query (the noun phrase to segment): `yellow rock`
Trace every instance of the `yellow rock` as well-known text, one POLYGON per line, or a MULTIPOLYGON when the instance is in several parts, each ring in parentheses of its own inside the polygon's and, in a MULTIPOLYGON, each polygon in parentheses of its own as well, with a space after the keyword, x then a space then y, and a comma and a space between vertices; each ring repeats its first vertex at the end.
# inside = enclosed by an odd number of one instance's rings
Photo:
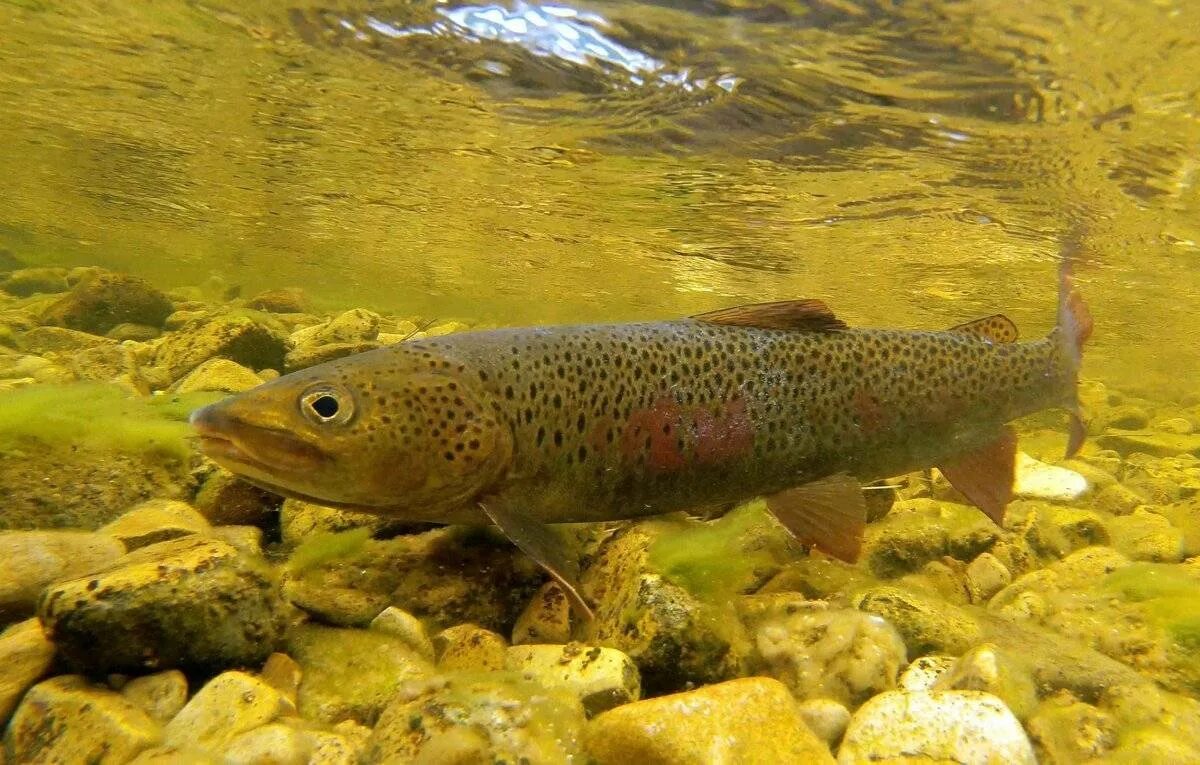
POLYGON ((87 762, 102 765, 124 763, 132 759, 142 750, 158 744, 162 736, 161 728, 139 708, 111 690, 90 686, 82 676, 69 675, 53 678, 35 686, 27 693, 10 722, 5 741, 6 748, 14 763, 44 762, 49 763, 87 762))
POLYGON ((370 629, 386 633, 399 638, 425 659, 431 662, 435 660, 435 652, 434 647, 422 622, 416 617, 408 612, 393 606, 389 606, 379 613, 370 623, 370 629))
POLYGON ((733 680, 684 693, 674 694, 624 705, 597 716, 588 724, 587 749, 599 765, 741 765, 745 763, 834 763, 826 745, 807 728, 796 703, 783 684, 770 678, 751 677, 733 680))
POLYGON ((205 517, 185 502, 166 499, 158 499, 145 502, 133 508, 102 528, 100 532, 109 535, 124 544, 127 549, 132 550, 151 544, 192 534, 203 533, 210 529, 210 525, 205 517))
POLYGON ((37 599, 43 589, 51 583, 79 575, 89 570, 109 564, 125 554, 125 548, 120 542, 100 533, 66 530, 47 530, 43 531, 0 531, 0 560, 4 561, 0 569, 0 618, 18 618, 32 614, 37 599))
POLYGON ((513 645, 526 644, 564 644, 570 641, 571 636, 570 613, 570 604, 558 582, 551 581, 544 584, 530 601, 515 622, 512 633, 512 641, 513 645))
POLYGON ((437 668, 442 672, 463 671, 482 671, 504 669, 507 644, 502 636, 472 624, 463 624, 445 629, 433 637, 433 644, 438 656, 437 668))
POLYGON ((48 670, 54 657, 55 650, 53 644, 47 639, 38 620, 30 619, 10 627, 0 634, 0 726, 6 721, 21 698, 48 670))
POLYGON ((509 648, 506 653, 506 668, 549 688, 560 687, 577 694, 589 716, 640 699, 640 674, 630 657, 615 648, 593 647, 574 643, 566 645, 522 645, 509 648))
POLYGON ((177 670, 171 670, 129 680, 119 691, 125 698, 143 710, 153 719, 161 724, 166 724, 181 710, 187 701, 188 689, 187 680, 183 673, 177 670))
POLYGON ((281 714, 290 711, 290 706, 282 694, 263 680, 243 672, 231 671, 221 674, 209 681, 165 727, 165 743, 170 746, 193 746, 217 752, 240 734, 270 722, 281 714))

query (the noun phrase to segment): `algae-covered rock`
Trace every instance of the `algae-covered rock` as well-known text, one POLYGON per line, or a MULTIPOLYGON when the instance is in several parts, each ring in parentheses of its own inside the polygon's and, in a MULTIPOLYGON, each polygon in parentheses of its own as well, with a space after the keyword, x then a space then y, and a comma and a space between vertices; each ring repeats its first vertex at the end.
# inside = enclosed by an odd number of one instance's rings
POLYGON ((1036 759, 1030 742, 1019 722, 1001 700, 989 694, 975 691, 941 691, 908 693, 900 691, 889 691, 868 701, 852 717, 839 750, 838 762, 847 765, 859 763, 930 761, 934 762, 1027 764, 1036 765, 1036 759))
POLYGON ((281 537, 284 544, 290 546, 300 545, 316 533, 340 532, 356 528, 368 528, 371 536, 390 536, 415 529, 416 525, 380 514, 358 512, 327 507, 302 500, 290 498, 285 500, 280 507, 279 521, 281 537))
POLYGON ((1025 723, 1039 761, 1047 765, 1063 765, 1104 758, 1117 744, 1117 724, 1111 715, 1096 707, 1078 700, 1064 692, 1044 701, 1025 723))
POLYGON ((83 677, 70 675, 53 678, 36 685, 27 693, 10 721, 5 738, 5 749, 10 762, 17 763, 96 763, 100 765, 118 765, 129 761, 142 750, 158 744, 162 737, 160 726, 148 717, 142 710, 113 691, 89 685, 83 677))
MULTIPOLYGON (((826 698, 854 707, 875 694, 895 687, 897 674, 906 661, 905 645, 897 631, 883 618, 851 609, 830 609, 824 602, 780 602, 778 607, 747 618, 756 649, 756 670, 783 682, 797 699, 826 698)), ((754 598, 774 597, 758 595, 754 598)))
POLYGON ((164 742, 170 746, 182 747, 189 746, 217 753, 240 734, 270 722, 291 711, 291 706, 277 690, 262 680, 247 673, 238 671, 228 671, 220 674, 207 682, 164 728, 164 742))
POLYGON ((933 652, 960 654, 981 640, 982 632, 976 619, 965 610, 920 592, 889 586, 880 586, 864 592, 857 600, 856 607, 863 611, 881 616, 894 626, 903 638, 910 656, 919 656, 933 652))
POLYGON ((131 323, 120 323, 106 332, 105 337, 118 342, 130 341, 139 342, 146 342, 159 338, 163 332, 157 327, 143 324, 131 323))
POLYGON ((512 630, 511 643, 516 644, 534 644, 538 643, 561 644, 569 642, 571 637, 571 620, 570 603, 560 585, 555 580, 546 583, 537 591, 517 618, 512 630))
POLYGON ((258 664, 270 654, 284 629, 286 613, 266 564, 247 558, 230 545, 211 539, 194 536, 150 545, 127 555, 110 567, 79 578, 59 582, 45 591, 39 603, 39 615, 63 657, 70 664, 91 671, 131 671, 169 667, 221 668, 241 664, 258 664))
POLYGON ((38 596, 47 585, 111 563, 126 553, 125 547, 118 541, 104 534, 78 531, 51 530, 47 531, 14 531, 0 532, 0 608, 0 623, 33 614, 38 596))
POLYGON ((456 675, 407 684, 388 705, 378 720, 362 759, 362 763, 407 762, 448 763, 503 762, 523 762, 555 765, 581 762, 584 710, 573 693, 559 689, 548 689, 509 673, 489 673, 478 675, 456 675))
POLYGON ((1184 537, 1181 531, 1173 527, 1170 520, 1156 512, 1139 508, 1131 514, 1112 519, 1108 524, 1113 546, 1132 560, 1155 562, 1179 562, 1184 556, 1184 537))
POLYGON ((1185 434, 1136 430, 1111 429, 1105 433, 1097 437, 1096 441, 1102 447, 1114 450, 1124 456, 1133 453, 1140 453, 1160 457, 1169 457, 1182 454, 1200 454, 1200 434, 1190 433, 1185 434))
POLYGON ((0 634, 0 729, 4 724, 25 692, 49 671, 55 653, 54 645, 46 637, 40 623, 33 618, 10 626, 0 634))
POLYGON ((931 654, 917 658, 911 662, 901 674, 897 682, 897 689, 908 692, 925 691, 933 689, 938 680, 951 670, 957 660, 957 657, 935 654, 931 654))
POLYGON ((326 765, 355 765, 370 731, 364 728, 348 729, 344 726, 333 728, 322 727, 296 719, 286 719, 264 725, 241 734, 227 744, 222 750, 222 761, 228 765, 326 765))
POLYGON ((640 670, 645 688, 655 691, 676 689, 687 683, 715 682, 744 674, 750 644, 728 596, 737 590, 721 586, 727 597, 706 603, 688 590, 650 568, 648 550, 662 527, 646 522, 629 525, 606 542, 580 580, 583 595, 595 605, 595 618, 585 639, 589 643, 617 648, 631 657, 640 670))
POLYGON ((288 638, 288 653, 302 667, 303 675, 299 691, 299 711, 305 718, 327 723, 351 720, 368 725, 374 724, 380 713, 402 684, 431 675, 434 669, 401 639, 375 630, 340 629, 306 624, 293 629, 288 638))
POLYGON ((177 380, 210 358, 223 357, 251 369, 282 369, 284 357, 290 345, 282 329, 272 324, 265 315, 255 315, 248 313, 234 313, 211 319, 204 317, 191 321, 165 337, 155 350, 154 365, 163 369, 168 379, 177 380))
POLYGON ((307 297, 303 289, 296 287, 289 287, 266 290, 249 299, 246 306, 252 309, 277 313, 303 313, 307 308, 307 297))
POLYGON ((377 349, 384 346, 375 340, 349 343, 331 343, 320 345, 305 345, 289 351, 284 360, 284 371, 289 373, 351 355, 377 349))
POLYGON ((166 724, 177 715, 187 702, 188 692, 188 684, 185 676, 180 670, 170 670, 132 679, 120 688, 121 695, 144 711, 152 719, 161 724, 166 724))
POLYGON ((958 658, 950 668, 931 686, 931 690, 968 690, 988 692, 1001 699, 1017 717, 1023 718, 1030 714, 1037 703, 1037 691, 1028 661, 1024 657, 1001 646, 986 643, 973 648, 958 658))
POLYGON ((466 671, 475 672, 504 669, 507 644, 501 635, 472 624, 461 624, 443 630, 434 636, 432 641, 437 659, 438 669, 443 672, 455 672, 466 671))
POLYGON ((965 584, 969 601, 973 603, 986 603, 992 596, 1012 582, 1012 576, 1007 567, 995 556, 990 553, 982 553, 965 568, 965 584))
POLYGON ((276 689, 287 701, 294 708, 298 708, 299 687, 303 677, 303 670, 297 662, 285 653, 277 652, 270 655, 264 664, 260 674, 261 679, 276 689))
POLYGON ((640 677, 636 667, 629 657, 615 649, 571 643, 567 645, 523 645, 508 648, 505 657, 505 668, 550 688, 563 688, 577 694, 588 716, 640 699, 640 677))
POLYGON ((970 560, 991 548, 998 539, 999 529, 975 507, 928 499, 898 501, 890 514, 880 522, 869 527, 864 543, 863 557, 872 573, 880 578, 891 578, 916 570, 927 563, 947 556, 965 561, 970 560))
POLYGON ((9 271, 0 282, 0 289, 12 295, 24 297, 39 293, 45 293, 49 294, 65 292, 69 287, 67 281, 67 269, 60 267, 32 267, 9 271))
POLYGON ((262 384, 263 380, 253 371, 229 359, 217 357, 209 359, 193 369, 173 386, 174 391, 180 393, 191 393, 205 391, 219 392, 231 394, 248 390, 262 384))
POLYGON ((124 274, 99 272, 81 280, 65 295, 45 311, 44 318, 48 323, 101 335, 121 323, 134 323, 160 327, 173 310, 172 302, 161 292, 142 279, 124 274))
POLYGON ((196 495, 194 502, 197 510, 213 525, 255 525, 266 526, 276 519, 281 500, 278 496, 240 479, 222 468, 218 468, 208 474, 196 495))
POLYGON ((155 543, 190 535, 208 532, 212 527, 201 514, 185 502, 159 499, 139 504, 100 529, 99 533, 107 535, 122 543, 129 551, 155 543))
POLYGON ((390 605, 371 620, 370 629, 379 631, 399 638, 419 655, 431 663, 435 661, 435 648, 422 622, 410 613, 390 605))
POLYGON ((374 341, 380 332, 381 318, 378 314, 364 309, 354 309, 344 312, 321 324, 298 330, 291 335, 291 340, 296 348, 321 346, 331 344, 347 344, 374 341))
POLYGON ((306 609, 326 592, 348 597, 351 592, 368 603, 354 613, 355 623, 365 624, 387 605, 395 605, 426 621, 435 629, 469 622, 502 634, 507 633, 521 608, 546 578, 542 571, 514 547, 490 531, 462 527, 442 527, 424 533, 385 540, 366 540, 355 553, 316 564, 296 574, 288 584, 289 598, 306 609))
POLYGON ((259 527, 240 525, 223 525, 214 527, 207 532, 210 537, 231 545, 244 554, 252 558, 262 557, 263 551, 263 531, 259 527))
POLYGON ((628 765, 633 762, 660 765, 708 765, 712 763, 756 762, 769 763, 833 763, 827 745, 808 729, 794 699, 781 683, 767 678, 744 678, 617 707, 594 718, 587 727, 587 751, 599 765, 628 765))
POLYGON ((104 337, 77 330, 50 326, 38 326, 21 334, 19 341, 20 348, 28 353, 43 355, 58 353, 74 354, 101 347, 112 348, 119 348, 116 342, 104 337))

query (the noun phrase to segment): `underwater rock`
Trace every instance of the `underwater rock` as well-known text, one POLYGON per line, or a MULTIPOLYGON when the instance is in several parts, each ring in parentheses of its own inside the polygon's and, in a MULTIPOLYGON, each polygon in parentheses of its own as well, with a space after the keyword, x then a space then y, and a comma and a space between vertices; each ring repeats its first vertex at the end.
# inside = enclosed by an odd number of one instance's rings
POLYGON ((26 353, 45 355, 55 353, 73 354, 100 347, 119 348, 119 344, 112 340, 82 331, 54 326, 39 326, 22 333, 19 339, 19 346, 26 353))
POLYGON ((369 628, 400 638, 410 648, 428 662, 433 663, 436 659, 435 648, 422 622, 410 613, 390 605, 379 613, 370 623, 369 628))
POLYGON ((1093 497, 1092 506, 1097 510, 1115 515, 1126 515, 1132 512, 1138 507, 1147 504, 1147 499, 1136 491, 1119 483, 1115 483, 1100 488, 1093 497))
POLYGON ((289 349, 289 343, 282 330, 256 316, 239 313, 232 313, 212 319, 202 318, 191 321, 165 337, 156 348, 153 364, 163 370, 166 377, 173 381, 178 380, 204 362, 215 357, 223 357, 251 369, 282 369, 284 357, 289 349))
POLYGON ((293 708, 277 690, 259 678, 241 671, 226 671, 209 680, 165 726, 163 738, 165 745, 179 747, 194 747, 215 753, 220 751, 240 734, 271 722, 280 716, 292 712, 293 708))
POLYGON ((435 650, 438 669, 442 672, 475 672, 504 669, 505 665, 505 653, 508 646, 503 636, 472 624, 462 624, 445 629, 433 636, 432 642, 435 650))
POLYGON ((47 323, 102 335, 120 323, 133 323, 159 327, 175 308, 167 296, 144 280, 130 275, 100 271, 83 278, 65 295, 44 312, 43 318, 47 323))
POLYGON ((1096 707, 1078 700, 1067 693, 1061 693, 1044 701, 1025 723, 1039 761, 1047 765, 1063 765, 1094 760, 1105 757, 1117 743, 1116 722, 1111 715, 1096 707))
POLYGON ((1087 493, 1091 488, 1087 479, 1076 471, 1066 468, 1047 464, 1037 460, 1022 452, 1017 455, 1013 491, 1014 495, 1019 497, 1055 501, 1072 501, 1087 493))
POLYGON ((262 384, 263 380, 251 370, 231 360, 219 357, 209 359, 196 367, 174 385, 171 390, 180 393, 191 393, 201 391, 212 391, 232 394, 248 390, 262 384))
POLYGON ((367 540, 351 554, 314 565, 293 575, 287 586, 288 597, 308 611, 310 604, 353 596, 361 604, 353 611, 354 623, 366 624, 387 605, 395 605, 428 622, 432 630, 468 622, 503 634, 509 631, 520 609, 546 578, 533 562, 489 529, 459 527, 440 527, 427 532, 381 540, 367 540))
POLYGON ((12 295, 20 297, 26 297, 39 293, 51 294, 65 292, 69 287, 67 280, 67 269, 59 267, 30 267, 10 271, 0 282, 0 289, 12 295))
POLYGON ((384 707, 406 681, 421 679, 433 674, 433 667, 399 638, 379 631, 325 627, 310 624, 295 627, 288 636, 288 653, 302 669, 303 675, 299 690, 299 712, 307 719, 328 723, 350 720, 367 725, 373 725, 384 707))
POLYGON ((294 287, 265 290, 257 294, 246 303, 248 308, 276 313, 303 313, 307 307, 307 298, 303 289, 294 287))
POLYGON ((437 337, 471 330, 472 326, 460 321, 450 321, 428 327, 427 329, 415 333, 413 337, 437 337))
POLYGON ((134 759, 130 761, 130 765, 228 765, 216 756, 192 747, 155 746, 141 751, 134 759))
POLYGON ((1136 430, 1110 430, 1096 438, 1096 443, 1102 447, 1114 450, 1123 456, 1136 452, 1158 457, 1169 457, 1184 454, 1200 454, 1200 434, 1191 433, 1185 434, 1136 430))
POLYGON ((229 743, 222 751, 222 762, 228 765, 354 765, 370 733, 368 729, 350 724, 327 729, 293 718, 267 724, 241 734, 229 743))
POLYGON ((514 645, 525 644, 565 644, 571 640, 571 620, 570 603, 558 582, 551 581, 544 584, 535 594, 517 618, 512 630, 511 641, 514 645))
POLYGON ((1037 514, 1026 535, 1033 549, 1043 555, 1060 558, 1083 548, 1108 544, 1110 540, 1106 517, 1094 510, 1046 505, 1040 505, 1033 508, 1037 514))
POLYGON ((213 525, 239 525, 268 526, 276 520, 281 500, 277 495, 246 482, 222 468, 215 468, 205 479, 194 500, 196 509, 213 525))
POLYGON ((419 528, 419 525, 382 515, 332 508, 288 497, 280 506, 279 523, 282 542, 288 546, 297 546, 316 533, 339 532, 357 528, 369 528, 371 536, 389 536, 419 528))
POLYGON ((1124 403, 1101 410, 1095 418, 1095 426, 1100 428, 1099 433, 1109 429, 1132 430, 1142 430, 1147 428, 1150 422, 1150 414, 1142 407, 1133 404, 1124 403))
POLYGON ((172 667, 215 668, 262 662, 272 651, 282 634, 287 615, 270 572, 264 563, 247 558, 228 544, 196 535, 143 547, 106 568, 79 578, 59 582, 44 591, 37 611, 67 664, 93 671, 136 671, 141 669, 172 667))
POLYGON ((361 760, 366 765, 389 762, 461 763, 490 762, 521 762, 560 765, 581 761, 584 712, 575 694, 559 689, 547 689, 512 674, 495 672, 477 675, 455 675, 406 684, 383 711, 361 760))
POLYGON ((40 623, 35 619, 29 619, 9 627, 0 634, 0 730, 24 694, 50 670, 55 654, 54 645, 46 636, 40 623))
POLYGON ((27 383, 59 384, 72 381, 75 377, 69 370, 37 355, 15 354, 0 355, 0 380, 23 381, 27 383))
POLYGON ((1122 479, 1126 486, 1144 496, 1150 504, 1164 505, 1192 498, 1200 494, 1200 459, 1192 454, 1181 454, 1177 456, 1156 458, 1145 454, 1132 454, 1125 460, 1122 479))
POLYGON ((582 595, 594 604, 595 617, 584 642, 619 649, 631 657, 640 670, 644 687, 653 692, 678 689, 688 683, 716 682, 744 675, 751 644, 731 605, 706 604, 684 588, 667 580, 648 566, 649 549, 655 537, 653 522, 634 523, 617 532, 603 545, 581 578, 582 595))
POLYGON ((263 553, 263 530, 255 526, 237 525, 223 525, 211 528, 207 533, 211 537, 231 545, 247 556, 254 558, 261 557, 263 553))
POLYGON ((178 500, 158 499, 139 504, 100 529, 99 533, 108 535, 122 543, 126 549, 131 551, 148 545, 189 535, 206 533, 212 528, 203 515, 186 503, 178 500))
POLYGON ((877 693, 894 688, 898 671, 907 662, 905 644, 894 628, 882 618, 853 609, 832 609, 820 601, 788 603, 748 620, 756 651, 756 667, 761 673, 782 681, 797 699, 827 698, 854 707, 877 693))
POLYGON ((636 667, 630 658, 616 649, 571 643, 566 645, 524 645, 508 648, 505 657, 505 668, 549 688, 563 688, 577 695, 588 716, 640 699, 640 677, 636 667))
POLYGON ((985 603, 994 595, 1012 582, 1012 576, 1007 567, 995 556, 990 553, 982 553, 967 565, 965 573, 965 583, 969 601, 976 604, 985 603))
POLYGON ((958 658, 951 656, 932 654, 917 658, 902 672, 897 682, 897 689, 908 692, 925 691, 931 690, 939 679, 953 667, 958 658))
POLYGON ((298 699, 299 687, 303 677, 303 670, 297 662, 285 653, 275 652, 268 658, 259 674, 260 678, 279 691, 293 708, 298 708, 298 699))
POLYGON ((106 332, 104 337, 120 342, 128 341, 141 342, 146 342, 157 339, 162 333, 158 327, 133 323, 121 323, 106 332))
POLYGON ((120 542, 103 533, 62 530, 41 531, 12 531, 0 532, 0 610, 0 623, 21 618, 33 613, 39 596, 48 585, 111 564, 126 553, 126 549, 120 542))
POLYGON ((82 676, 68 675, 53 678, 34 686, 24 697, 10 721, 5 738, 5 748, 12 763, 70 763, 81 762, 118 765, 129 761, 142 750, 157 744, 162 740, 162 729, 140 709, 116 692, 91 685, 82 676))
POLYGON ((1032 745, 1017 719, 1001 700, 990 694, 974 691, 947 691, 917 692, 889 691, 873 698, 861 707, 852 717, 839 750, 838 761, 841 765, 862 763, 927 761, 965 763, 1037 764, 1032 745))
POLYGON ((965 610, 921 592, 893 586, 881 586, 865 591, 856 597, 856 608, 881 616, 893 625, 904 639, 909 655, 915 657, 934 652, 959 655, 981 640, 982 632, 976 620, 965 610))
POLYGON ((296 348, 315 347, 332 344, 351 344, 375 341, 380 331, 381 318, 378 314, 364 309, 354 309, 344 312, 321 324, 298 330, 291 335, 291 341, 296 348))
POLYGON ((587 751, 599 765, 628 765, 635 762, 650 765, 708 765, 715 762, 805 763, 834 763, 826 744, 808 729, 795 701, 781 683, 772 679, 752 677, 733 680, 686 692, 630 703, 600 714, 587 727, 587 751))
POLYGON ((819 738, 831 747, 842 738, 851 717, 850 711, 843 705, 830 699, 815 698, 800 702, 798 708, 801 717, 809 729, 819 738))
POLYGON ((289 373, 347 356, 372 350, 383 347, 381 343, 373 341, 362 341, 349 343, 331 343, 320 345, 305 345, 289 351, 284 361, 284 371, 289 373))
POLYGON ((881 578, 891 578, 917 570, 928 562, 947 556, 964 561, 970 560, 991 548, 999 537, 999 529, 975 507, 930 499, 897 501, 891 513, 881 521, 868 527, 862 556, 873 574, 881 578))
POLYGON ((1011 711, 1020 718, 1027 716, 1038 703, 1037 689, 1027 662, 1023 661, 1022 657, 994 644, 986 643, 973 648, 957 659, 949 669, 938 677, 930 690, 963 690, 984 691, 1000 698, 1011 711))
POLYGON ((66 362, 65 366, 69 369, 76 379, 83 381, 110 382, 122 385, 130 391, 139 395, 147 395, 151 387, 141 374, 137 352, 125 345, 101 345, 70 354, 50 354, 66 362))
POLYGON ((1162 417, 1158 418, 1149 425, 1152 429, 1168 433, 1183 435, 1194 433, 1196 428, 1192 421, 1183 416, 1176 416, 1174 417, 1162 417))
POLYGON ((1182 532, 1172 526, 1171 522, 1164 516, 1145 508, 1139 508, 1129 515, 1113 518, 1108 524, 1113 547, 1132 560, 1170 563, 1182 561, 1184 552, 1184 541, 1182 532))
POLYGON ((170 670, 132 679, 119 689, 122 696, 145 712, 152 719, 161 724, 166 724, 177 715, 187 702, 188 692, 187 679, 180 670, 170 670))

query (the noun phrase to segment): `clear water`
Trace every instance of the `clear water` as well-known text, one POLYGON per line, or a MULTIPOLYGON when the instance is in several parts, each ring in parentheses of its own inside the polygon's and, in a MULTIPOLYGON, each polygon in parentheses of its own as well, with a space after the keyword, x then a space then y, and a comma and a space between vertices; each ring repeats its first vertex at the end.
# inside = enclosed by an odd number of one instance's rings
POLYGON ((354 305, 508 324, 670 316, 745 301, 801 296, 824 297, 853 324, 940 327, 999 309, 1033 335, 1052 322, 1053 260, 1061 233, 1081 222, 1088 231, 1084 288, 1099 324, 1088 373, 1171 394, 1188 388, 1200 346, 1194 316, 1199 291, 1200 5, 1187 2, 794 2, 579 2, 568 6, 253 2, 121 3, 8 0, 0 4, 0 148, 0 244, 28 262, 104 264, 148 276, 164 286, 198 283, 215 274, 246 289, 300 284, 327 307, 354 305))

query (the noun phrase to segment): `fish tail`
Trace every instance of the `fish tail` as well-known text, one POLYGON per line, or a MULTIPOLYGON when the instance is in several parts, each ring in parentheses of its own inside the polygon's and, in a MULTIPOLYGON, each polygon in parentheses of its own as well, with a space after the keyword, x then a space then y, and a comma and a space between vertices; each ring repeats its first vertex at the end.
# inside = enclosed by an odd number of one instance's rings
POLYGON ((1076 230, 1069 237, 1062 249, 1059 272, 1058 313, 1056 331, 1059 355, 1064 365, 1066 392, 1065 404, 1070 416, 1070 431, 1066 457, 1071 457, 1079 451, 1086 436, 1086 427, 1082 418, 1077 389, 1083 347, 1092 334, 1094 322, 1085 302, 1074 286, 1074 267, 1082 247, 1082 231, 1076 230))

